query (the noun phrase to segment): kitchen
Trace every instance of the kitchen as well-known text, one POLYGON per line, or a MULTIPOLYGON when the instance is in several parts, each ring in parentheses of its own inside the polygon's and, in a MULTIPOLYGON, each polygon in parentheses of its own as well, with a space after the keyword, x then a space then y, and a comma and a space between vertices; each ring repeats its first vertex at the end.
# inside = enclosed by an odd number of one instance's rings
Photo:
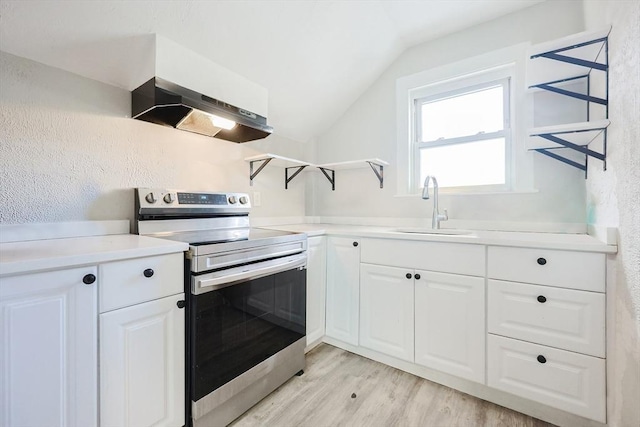
MULTIPOLYGON (((525 175, 517 177, 518 191, 483 194, 452 194, 442 187, 439 194, 440 214, 446 207, 449 219, 441 223, 442 228, 583 234, 616 227, 615 251, 606 255, 606 372, 606 424, 624 426, 638 425, 640 390, 638 232, 638 61, 638 2, 584 1, 513 2, 513 9, 494 9, 496 2, 487 2, 475 10, 476 20, 457 17, 429 25, 414 16, 447 2, 415 2, 409 10, 383 2, 296 2, 294 8, 285 2, 195 3, 186 8, 153 4, 143 4, 18 2, 2 2, 0 45, 1 218, 3 239, 10 233, 57 237, 70 221, 79 233, 84 221, 116 221, 103 226, 110 233, 128 231, 138 220, 134 205, 134 187, 246 193, 251 199, 251 227, 294 227, 289 230, 309 231, 309 237, 347 237, 346 243, 381 237, 356 227, 431 228, 433 204, 407 185, 407 162, 403 161, 398 88, 411 83, 411 77, 445 80, 461 73, 457 67, 477 58, 506 55, 523 45, 537 45, 609 26, 609 118, 606 172, 600 159, 589 159, 587 173, 539 153, 519 150, 525 175), (153 52, 154 32, 238 74, 265 99, 262 87, 268 89, 268 124, 275 129, 268 138, 239 144, 131 119, 131 96, 140 66, 153 52), (298 160, 288 166, 309 165, 285 185, 284 171, 275 158, 250 181, 250 160, 270 154, 298 160), (373 166, 365 162, 326 174, 316 165, 377 159, 373 166), (213 12, 225 17, 208 33, 190 33, 180 27, 206 27, 213 12), (401 42, 393 28, 399 22, 406 26, 401 42), (274 28, 279 16, 291 26, 274 28), (373 16, 359 27, 353 25, 364 16, 373 16), (225 44, 232 33, 239 39, 225 44)), ((513 403, 513 399, 497 403, 559 425, 601 425, 540 404, 513 403)), ((361 241, 359 262, 396 268, 392 260, 376 258, 378 251, 361 241)), ((515 134, 526 133, 529 112, 524 99, 514 118, 515 134)), ((437 236, 425 240, 446 243, 464 242, 465 237, 437 236)), ((426 239, 404 235, 401 240, 413 243, 426 239)), ((416 259, 415 269, 434 269, 416 259)), ((146 256, 160 255, 160 249, 147 249, 146 256)), ((466 272, 470 276, 485 276, 484 264, 480 273, 466 272)), ((492 249, 495 241, 483 240, 492 249)))

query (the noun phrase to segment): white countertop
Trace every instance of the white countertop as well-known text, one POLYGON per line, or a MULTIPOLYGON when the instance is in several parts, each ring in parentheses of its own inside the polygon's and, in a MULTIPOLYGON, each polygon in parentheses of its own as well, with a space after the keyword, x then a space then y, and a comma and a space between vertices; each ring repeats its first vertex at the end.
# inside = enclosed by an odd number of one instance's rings
MULTIPOLYGON (((94 264, 127 259, 181 252, 189 250, 186 243, 128 234, 115 234, 111 235, 62 238, 55 239, 0 243, 0 277, 23 273, 94 264)), ((590 252, 617 253, 617 246, 605 243, 589 235, 583 234, 536 233, 530 232, 477 231, 464 235, 449 235, 406 233, 390 227, 364 226, 312 223, 293 224, 266 226, 260 228, 306 233, 310 237, 326 235, 395 239, 419 241, 445 242, 518 247, 541 248, 590 252)))
POLYGON ((298 224, 279 225, 260 227, 279 230, 304 233, 311 237, 325 235, 333 235, 426 241, 441 242, 450 242, 502 246, 540 248, 589 252, 612 253, 617 253, 617 245, 609 245, 587 234, 569 234, 522 232, 490 231, 478 230, 466 235, 447 235, 410 233, 394 231, 400 228, 327 224, 317 224, 304 223, 298 224))
POLYGON ((101 263, 126 259, 180 252, 188 250, 188 245, 184 243, 130 234, 52 239, 5 243, 0 244, 0 277, 22 273, 101 263))

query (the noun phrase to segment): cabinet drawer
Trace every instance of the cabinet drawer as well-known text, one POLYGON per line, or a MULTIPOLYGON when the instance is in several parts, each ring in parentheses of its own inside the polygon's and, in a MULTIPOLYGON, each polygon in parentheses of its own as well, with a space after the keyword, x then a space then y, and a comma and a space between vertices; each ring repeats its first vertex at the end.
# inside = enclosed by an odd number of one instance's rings
POLYGON ((438 242, 426 242, 380 239, 362 239, 361 259, 362 263, 377 264, 398 267, 475 276, 485 276, 485 246, 479 245, 438 242))
POLYGON ((605 378, 605 363, 603 359, 488 334, 488 385, 492 387, 572 413, 604 423, 606 419, 605 378))
POLYGON ((575 252, 543 249, 515 248, 489 246, 488 251, 488 277, 491 278, 512 281, 523 282, 599 292, 605 292, 605 255, 600 253, 575 252))
POLYGON ((599 357, 605 357, 605 294, 535 285, 489 280, 488 289, 488 330, 492 333, 560 348, 599 357))
POLYGON ((100 300, 100 313, 184 292, 183 264, 183 253, 133 259, 103 264, 99 266, 100 284, 99 288, 100 300))

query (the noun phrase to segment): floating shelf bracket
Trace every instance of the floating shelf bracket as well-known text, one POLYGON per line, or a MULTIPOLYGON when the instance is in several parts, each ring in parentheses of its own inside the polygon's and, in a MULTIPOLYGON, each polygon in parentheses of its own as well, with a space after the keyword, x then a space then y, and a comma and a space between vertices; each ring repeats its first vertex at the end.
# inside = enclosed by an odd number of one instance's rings
POLYGON ((537 54, 531 56, 531 59, 542 57, 588 68, 604 71, 608 71, 608 63, 600 63, 596 61, 592 61, 574 57, 559 54, 559 53, 598 43, 604 43, 604 48, 606 52, 608 49, 608 37, 602 37, 600 38, 568 46, 537 54))
POLYGON ((383 188, 383 168, 389 164, 385 161, 377 158, 373 158, 340 162, 336 163, 314 164, 304 161, 269 153, 265 153, 243 159, 250 164, 250 184, 253 185, 253 180, 266 166, 269 162, 273 161, 271 164, 285 169, 285 188, 286 190, 293 179, 306 169, 307 170, 318 168, 328 180, 331 183, 332 191, 335 191, 335 171, 339 169, 346 169, 367 168, 367 164, 372 168, 380 183, 380 188, 383 188))
POLYGON ((553 85, 567 82, 583 78, 589 79, 589 74, 580 76, 562 79, 554 81, 538 84, 530 86, 529 88, 537 88, 542 89, 562 95, 567 96, 585 101, 590 102, 596 103, 601 105, 608 106, 608 100, 590 95, 589 93, 585 94, 564 89, 554 86, 553 85))
POLYGON ((326 168, 325 167, 317 166, 324 175, 329 181, 330 182, 332 187, 332 191, 335 191, 335 170, 326 168), (329 175, 328 171, 329 172, 331 173, 329 175))
POLYGON ((384 176, 384 166, 381 164, 375 163, 371 161, 367 161, 367 162, 377 177, 380 183, 380 188, 382 189, 383 188, 384 176))
POLYGON ((608 36, 612 27, 608 27, 596 32, 584 32, 533 47, 529 58, 533 77, 529 88, 536 88, 587 102, 586 122, 532 129, 529 134, 534 142, 530 149, 584 171, 586 179, 589 156, 603 162, 603 170, 606 170, 606 163, 609 89, 608 36), (564 83, 586 78, 586 94, 560 87, 564 83), (604 120, 592 121, 590 107, 592 103, 604 106, 604 120), (568 149, 585 155, 583 163, 558 154, 557 149, 568 149), (600 136, 602 139, 599 151, 589 148, 590 144, 600 136), (536 57, 556 61, 557 67, 551 63, 536 61, 536 57), (592 83, 599 89, 597 97, 592 95, 592 83), (597 75, 592 75, 593 70, 604 73, 597 75), (543 72, 549 69, 554 70, 551 74, 543 72))
POLYGON ((288 189, 288 184, 301 172, 309 165, 302 165, 300 166, 286 167, 285 170, 285 189, 288 189), (291 176, 289 176, 289 171, 291 170, 295 170, 291 176))
POLYGON ((250 186, 253 186, 253 181, 256 176, 262 171, 273 158, 270 157, 258 160, 251 160, 250 163, 250 186), (254 173, 254 164, 257 163, 261 163, 257 170, 256 169, 254 173))
POLYGON ((566 158, 552 152, 551 149, 533 149, 537 152, 540 153, 574 167, 579 169, 585 172, 585 178, 587 170, 586 159, 584 164, 582 164, 566 158))
POLYGON ((585 129, 580 129, 564 131, 532 133, 532 136, 539 137, 558 145, 558 147, 552 147, 534 148, 534 151, 545 155, 577 168, 585 172, 585 179, 587 170, 588 158, 593 157, 603 162, 603 170, 606 170, 607 129, 608 121, 606 125, 585 129), (579 134, 588 132, 598 132, 586 145, 580 145, 558 136, 565 134, 579 134), (554 149, 567 148, 585 154, 585 160, 583 164, 567 158, 553 152, 554 149), (588 143, 595 139, 602 134, 602 153, 588 148, 588 143))

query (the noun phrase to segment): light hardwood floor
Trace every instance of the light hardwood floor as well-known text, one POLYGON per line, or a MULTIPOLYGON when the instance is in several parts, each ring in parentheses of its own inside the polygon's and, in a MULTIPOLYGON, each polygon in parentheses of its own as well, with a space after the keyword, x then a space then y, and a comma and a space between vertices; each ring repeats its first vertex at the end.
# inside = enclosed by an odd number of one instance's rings
POLYGON ((268 426, 286 427, 293 426, 318 427, 330 426, 369 427, 385 426, 434 427, 474 426, 534 427, 553 426, 545 422, 476 398, 326 344, 322 344, 307 354, 307 367, 302 377, 294 377, 248 411, 233 423, 233 427, 268 426))

